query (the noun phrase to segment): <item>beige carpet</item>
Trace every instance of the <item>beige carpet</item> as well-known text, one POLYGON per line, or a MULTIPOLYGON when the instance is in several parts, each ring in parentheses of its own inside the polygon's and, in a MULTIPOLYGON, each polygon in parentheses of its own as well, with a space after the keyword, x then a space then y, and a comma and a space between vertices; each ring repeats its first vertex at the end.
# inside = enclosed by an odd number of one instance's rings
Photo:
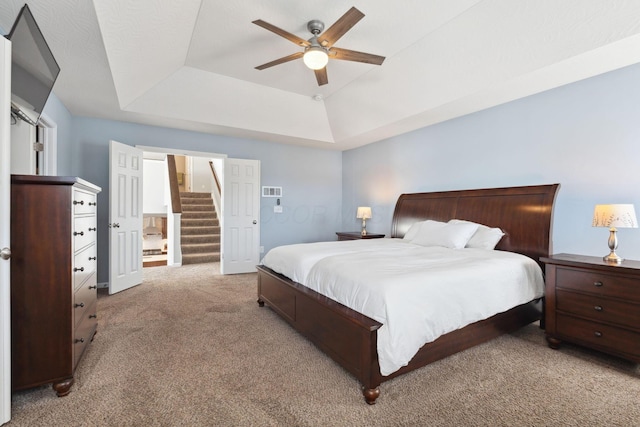
POLYGON ((173 267, 146 268, 144 284, 113 296, 100 295, 98 302, 99 332, 76 372, 76 381, 69 396, 58 399, 49 386, 13 394, 11 426, 245 426, 417 426, 625 426, 640 425, 640 369, 637 365, 568 345, 555 352, 546 346, 542 332, 535 324, 381 385, 382 394, 375 406, 365 405, 358 382, 277 317, 269 308, 259 308, 256 302, 256 275, 216 276, 218 263, 173 267))

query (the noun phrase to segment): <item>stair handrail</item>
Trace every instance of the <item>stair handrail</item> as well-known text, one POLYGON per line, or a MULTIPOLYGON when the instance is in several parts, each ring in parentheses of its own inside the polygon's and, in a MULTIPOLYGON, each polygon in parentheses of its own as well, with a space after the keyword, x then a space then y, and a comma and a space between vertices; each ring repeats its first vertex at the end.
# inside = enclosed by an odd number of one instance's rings
POLYGON ((221 194, 221 187, 218 176, 216 172, 215 167, 213 161, 209 161, 209 164, 215 181, 218 191, 219 194, 221 194))
POLYGON ((178 213, 182 213, 182 209, 181 204, 179 186, 177 176, 177 171, 175 159, 175 155, 167 154, 167 161, 169 180, 169 184, 171 201, 172 211, 174 214, 178 213))

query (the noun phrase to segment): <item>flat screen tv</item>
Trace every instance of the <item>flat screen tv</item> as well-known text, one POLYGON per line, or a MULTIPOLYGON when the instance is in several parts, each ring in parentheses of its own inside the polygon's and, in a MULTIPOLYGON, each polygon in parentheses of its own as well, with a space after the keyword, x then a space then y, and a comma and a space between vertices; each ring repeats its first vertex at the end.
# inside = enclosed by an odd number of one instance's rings
POLYGON ((60 69, 53 55, 28 6, 25 4, 16 19, 10 32, 7 37, 12 43, 12 61, 11 76, 12 110, 21 118, 34 124, 38 121, 59 73, 60 69))

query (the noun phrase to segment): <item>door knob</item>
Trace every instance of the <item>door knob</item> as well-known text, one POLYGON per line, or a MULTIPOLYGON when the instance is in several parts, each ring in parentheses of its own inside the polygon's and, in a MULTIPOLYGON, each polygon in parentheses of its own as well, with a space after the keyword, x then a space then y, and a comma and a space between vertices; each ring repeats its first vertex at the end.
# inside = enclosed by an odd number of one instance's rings
POLYGON ((253 223, 254 225, 257 224, 257 220, 253 220, 253 223))
POLYGON ((10 259, 11 255, 11 250, 7 247, 0 249, 0 258, 6 260, 10 259))

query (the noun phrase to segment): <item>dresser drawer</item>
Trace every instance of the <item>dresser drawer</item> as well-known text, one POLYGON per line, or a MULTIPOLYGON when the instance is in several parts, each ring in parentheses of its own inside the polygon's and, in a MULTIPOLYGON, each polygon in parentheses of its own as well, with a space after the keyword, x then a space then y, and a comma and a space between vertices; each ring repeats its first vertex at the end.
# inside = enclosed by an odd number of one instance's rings
POLYGON ((97 296, 95 273, 90 279, 86 281, 84 285, 77 290, 74 294, 73 310, 74 326, 76 328, 85 316, 89 315, 95 315, 97 296), (93 311, 90 311, 92 307, 93 311))
POLYGON ((572 289, 604 296, 610 296, 632 301, 640 302, 640 281, 636 278, 632 278, 599 272, 558 267, 556 273, 556 288, 572 289))
POLYGON ((585 320, 579 319, 561 314, 557 314, 557 333, 562 337, 566 337, 568 341, 573 341, 586 344, 591 345, 595 348, 599 348, 612 350, 617 353, 623 353, 629 355, 635 355, 636 359, 640 353, 640 333, 637 333, 619 328, 585 320))
POLYGON ((582 294, 561 290, 557 290, 556 295, 556 308, 558 310, 584 317, 597 321, 611 323, 631 328, 640 330, 640 305, 636 304, 603 298, 593 295, 582 294))
POLYGON ((97 194, 91 193, 86 192, 75 189, 73 192, 73 198, 72 203, 73 211, 74 215, 96 213, 97 209, 97 194))
POLYGON ((83 353, 95 334, 97 327, 97 319, 91 315, 96 314, 96 308, 97 304, 95 304, 86 310, 85 314, 74 331, 73 338, 73 369, 75 369, 83 353))
POLYGON ((88 217, 78 217, 73 219, 73 240, 74 244, 73 249, 76 252, 86 246, 96 241, 97 231, 96 216, 90 216, 88 217))
POLYGON ((78 288, 81 285, 96 271, 97 261, 97 257, 96 252, 97 248, 95 244, 93 244, 74 256, 74 262, 72 271, 73 273, 73 279, 74 289, 78 288))

